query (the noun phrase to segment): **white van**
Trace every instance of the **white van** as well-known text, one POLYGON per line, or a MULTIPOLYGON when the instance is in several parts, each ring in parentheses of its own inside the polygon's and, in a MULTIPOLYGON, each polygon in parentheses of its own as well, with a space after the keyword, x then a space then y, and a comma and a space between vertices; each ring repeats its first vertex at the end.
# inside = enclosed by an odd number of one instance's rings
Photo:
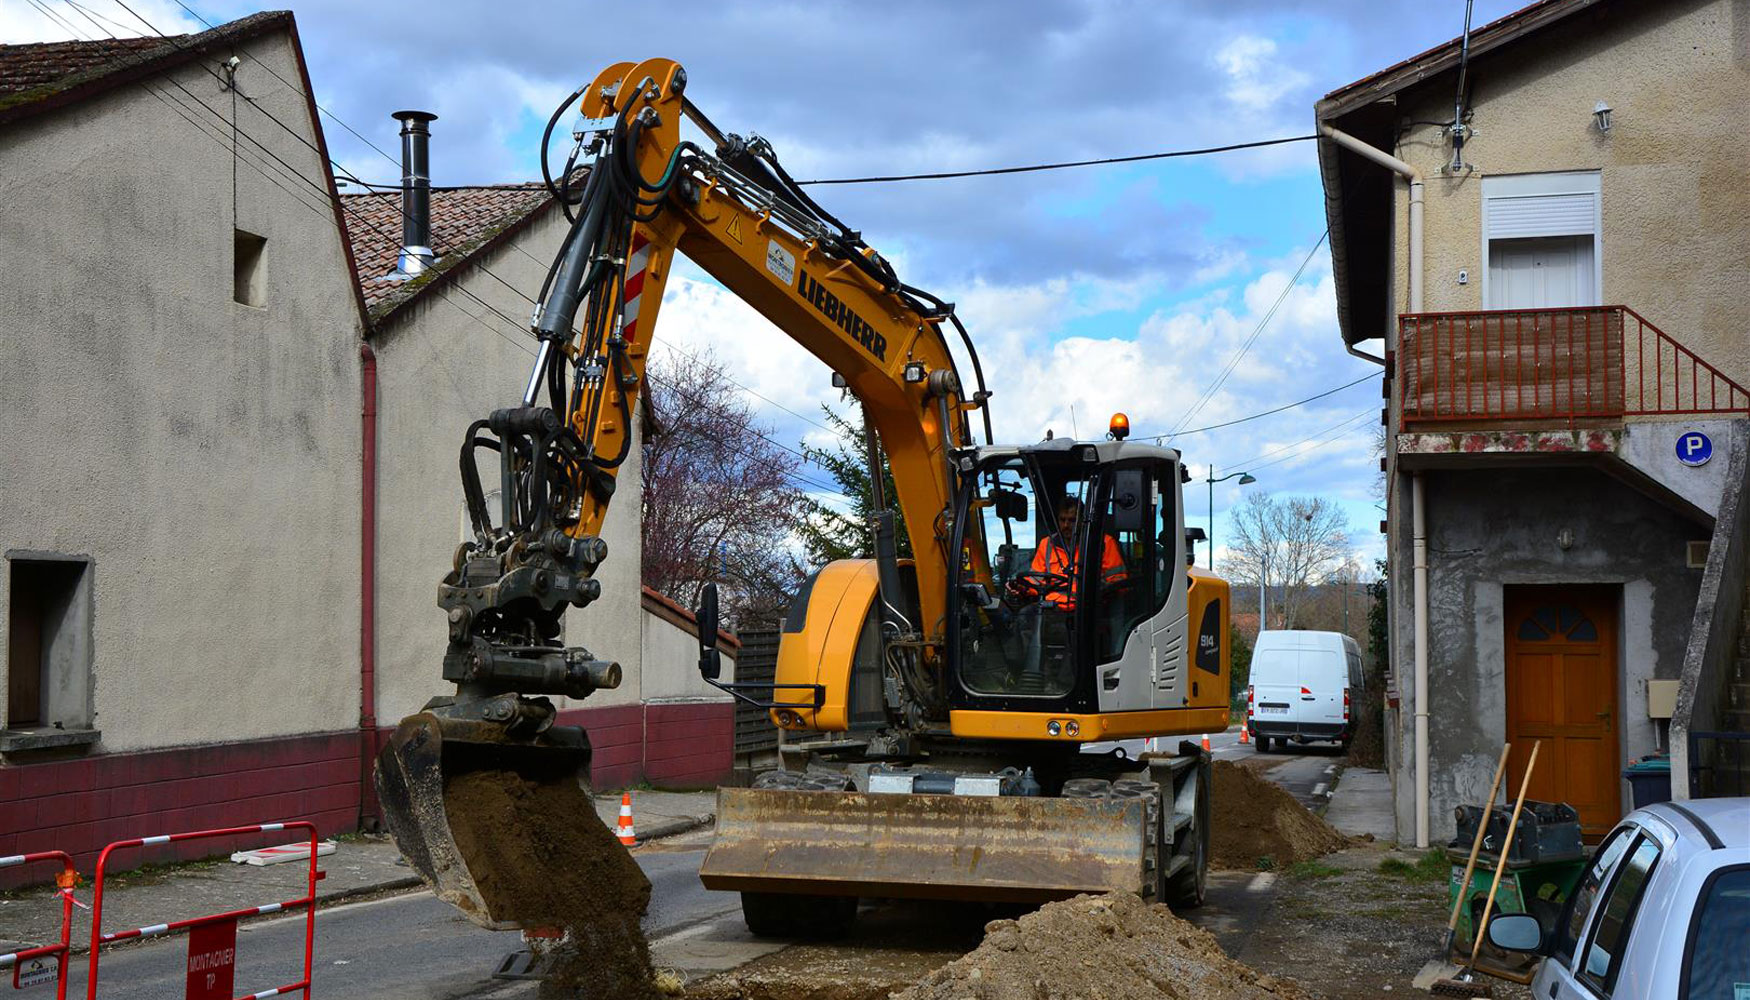
POLYGON ((1359 703, 1364 679, 1359 645, 1349 636, 1335 632, 1280 630, 1259 633, 1251 661, 1247 708, 1247 726, 1259 752, 1286 749, 1287 742, 1333 741, 1346 749, 1353 737, 1351 705, 1359 703))

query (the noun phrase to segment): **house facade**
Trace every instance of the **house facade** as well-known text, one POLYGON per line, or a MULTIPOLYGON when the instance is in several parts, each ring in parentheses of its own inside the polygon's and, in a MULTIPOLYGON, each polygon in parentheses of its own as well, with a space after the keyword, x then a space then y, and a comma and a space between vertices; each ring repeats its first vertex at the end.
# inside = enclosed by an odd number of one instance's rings
MULTIPOLYGON (((419 281, 390 279, 401 234, 400 196, 339 196, 291 13, 271 11, 189 36, 0 46, 0 184, 11 210, 0 214, 0 366, 9 376, 0 404, 10 441, 0 455, 0 784, 0 856, 52 848, 73 852, 83 869, 101 846, 127 837, 300 818, 331 834, 374 824, 371 761, 400 718, 449 689, 439 676, 445 634, 435 592, 463 530, 456 457, 467 422, 518 397, 529 372, 528 301, 564 231, 564 220, 540 185, 441 190, 433 200, 433 265, 419 281)), ((598 787, 649 781, 702 787, 731 774, 733 705, 698 678, 691 614, 640 586, 636 448, 609 521, 601 600, 566 620, 566 638, 623 664, 624 684, 566 709, 563 720, 590 729, 598 787)), ((733 664, 735 639, 717 637, 733 664)))
POLYGON ((1670 749, 1677 796, 1728 787, 1738 780, 1735 733, 1750 727, 1750 677, 1732 653, 1744 598, 1736 498, 1743 484, 1750 367, 1750 166, 1734 133, 1750 94, 1743 7, 1725 0, 1545 0, 1327 95, 1315 108, 1344 344, 1386 365, 1385 423, 1393 695, 1386 725, 1400 840, 1426 844, 1452 836, 1454 806, 1482 801, 1504 741, 1516 781, 1538 745, 1530 796, 1574 804, 1589 835, 1601 834, 1632 805, 1621 771, 1632 759, 1670 749))

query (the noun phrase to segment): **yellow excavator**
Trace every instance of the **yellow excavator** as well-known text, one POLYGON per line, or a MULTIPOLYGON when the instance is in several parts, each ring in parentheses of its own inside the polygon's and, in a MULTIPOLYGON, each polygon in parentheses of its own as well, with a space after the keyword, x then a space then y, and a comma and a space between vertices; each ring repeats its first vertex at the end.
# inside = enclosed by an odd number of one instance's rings
MULTIPOLYGON (((1188 477, 1175 450, 1129 441, 1122 414, 1099 442, 1050 437, 1030 446, 992 443, 988 390, 974 345, 951 304, 903 282, 886 259, 814 201, 788 174, 765 139, 721 133, 685 96, 687 74, 675 61, 655 59, 611 66, 554 112, 548 133, 575 103, 574 153, 552 188, 573 223, 542 288, 532 323, 540 350, 519 405, 498 410, 467 428, 460 466, 473 531, 439 590, 450 628, 442 676, 457 689, 403 722, 379 759, 377 781, 389 827, 407 858, 439 895, 485 926, 507 926, 508 861, 456 845, 454 780, 474 768, 506 768, 530 782, 587 782, 588 736, 561 724, 548 694, 578 698, 619 683, 619 667, 561 639, 561 615, 600 594, 593 572, 607 553, 598 533, 634 436, 632 419, 664 289, 678 250, 821 360, 861 405, 870 434, 874 558, 830 562, 806 581, 783 622, 774 683, 724 682, 715 645, 718 596, 707 586, 699 612, 702 677, 739 699, 763 707, 784 734, 780 768, 719 793, 716 833, 700 872, 706 887, 740 892, 747 925, 759 934, 823 936, 848 928, 860 897, 1030 901, 1121 889, 1181 907, 1202 902, 1210 831, 1210 756, 1194 743, 1132 757, 1117 741, 1223 731, 1229 716, 1228 584, 1192 568, 1180 486, 1188 477), (952 327, 974 372, 968 386, 950 348, 952 327), (482 465, 498 469, 496 510, 482 484, 482 465), (895 538, 902 517, 913 555, 901 560, 895 538), (681 139, 683 117, 715 148, 681 139), (897 495, 881 494, 883 455, 897 495)), ((550 816, 551 824, 594 822, 593 817, 550 816)))

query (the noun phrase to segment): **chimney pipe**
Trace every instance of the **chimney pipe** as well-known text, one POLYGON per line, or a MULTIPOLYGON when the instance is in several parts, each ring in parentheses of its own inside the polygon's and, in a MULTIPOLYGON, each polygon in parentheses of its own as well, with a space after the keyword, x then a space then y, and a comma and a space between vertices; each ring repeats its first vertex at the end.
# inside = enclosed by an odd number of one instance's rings
POLYGON ((430 244, 430 218, 429 123, 437 118, 435 114, 419 111, 405 110, 393 113, 393 117, 402 122, 402 198, 403 240, 394 277, 411 278, 425 271, 436 259, 430 244))

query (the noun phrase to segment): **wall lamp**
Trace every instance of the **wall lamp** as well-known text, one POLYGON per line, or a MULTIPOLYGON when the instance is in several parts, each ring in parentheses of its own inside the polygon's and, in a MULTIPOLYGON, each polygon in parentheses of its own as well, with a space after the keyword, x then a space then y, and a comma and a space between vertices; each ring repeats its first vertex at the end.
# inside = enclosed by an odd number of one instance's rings
POLYGON ((1593 113, 1598 131, 1602 133, 1610 133, 1612 126, 1611 117, 1613 109, 1604 101, 1600 100, 1596 103, 1593 113))

